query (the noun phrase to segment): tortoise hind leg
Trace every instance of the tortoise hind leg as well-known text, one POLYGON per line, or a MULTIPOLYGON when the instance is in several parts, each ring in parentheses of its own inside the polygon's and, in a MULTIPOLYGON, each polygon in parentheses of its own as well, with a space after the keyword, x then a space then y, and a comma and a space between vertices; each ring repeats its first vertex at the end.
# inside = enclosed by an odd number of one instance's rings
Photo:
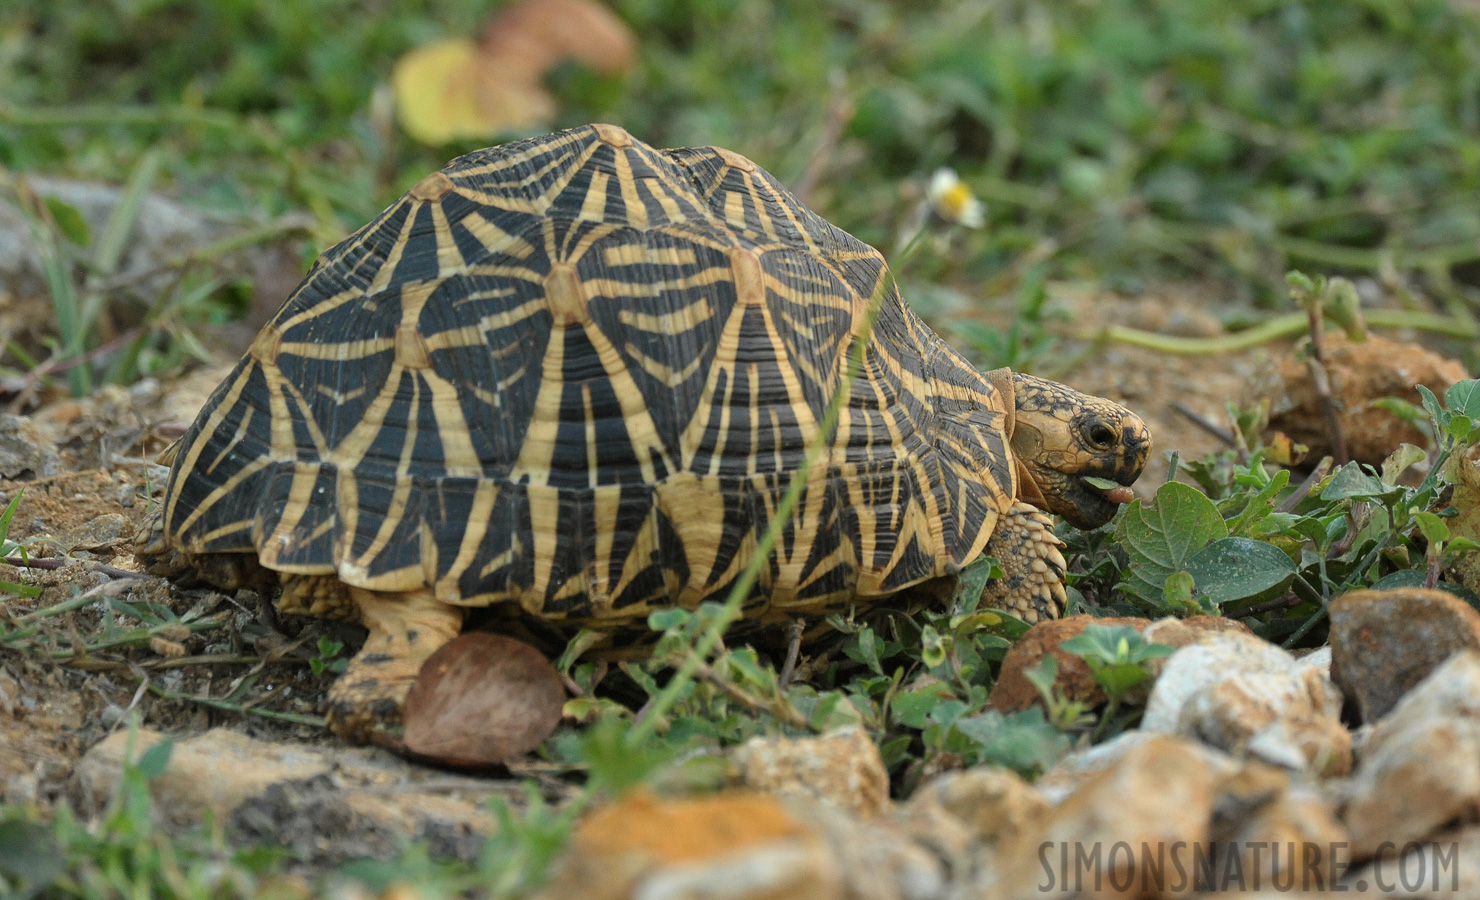
POLYGON ((1001 517, 983 552, 998 559, 1005 577, 988 582, 981 595, 981 606, 1003 609, 1031 624, 1061 616, 1067 599, 1063 581, 1067 566, 1059 549, 1066 545, 1052 532, 1052 523, 1048 516, 1029 504, 1016 501, 1007 514, 1001 517))
POLYGON ((336 733, 352 741, 398 745, 402 706, 426 659, 458 635, 463 619, 463 609, 437 600, 430 589, 399 593, 378 592, 350 586, 349 593, 358 608, 361 622, 370 631, 364 645, 329 692, 328 725, 336 733))

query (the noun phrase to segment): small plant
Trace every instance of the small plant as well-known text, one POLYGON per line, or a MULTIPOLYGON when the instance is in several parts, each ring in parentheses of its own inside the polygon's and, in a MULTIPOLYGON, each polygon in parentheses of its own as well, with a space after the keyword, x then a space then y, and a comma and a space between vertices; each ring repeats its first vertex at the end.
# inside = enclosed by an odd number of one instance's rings
POLYGON ((340 656, 344 648, 344 643, 325 636, 321 636, 317 641, 316 654, 309 659, 309 665, 315 675, 321 675, 326 672, 341 673, 348 667, 348 659, 340 656))
POLYGON ((1090 670, 1092 679, 1106 692, 1107 708, 1094 735, 1096 739, 1102 737, 1114 722, 1121 705, 1152 678, 1151 661, 1168 657, 1175 651, 1171 647, 1147 642, 1137 629, 1129 626, 1109 626, 1091 623, 1080 634, 1063 642, 1060 648, 1083 659, 1090 670))

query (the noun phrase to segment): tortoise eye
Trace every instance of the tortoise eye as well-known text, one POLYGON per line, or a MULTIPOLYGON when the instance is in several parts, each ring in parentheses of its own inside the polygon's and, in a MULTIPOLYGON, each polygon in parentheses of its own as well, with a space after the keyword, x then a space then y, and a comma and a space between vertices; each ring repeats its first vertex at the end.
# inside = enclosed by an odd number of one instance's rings
POLYGON ((1094 422, 1086 430, 1086 441, 1096 450, 1108 450, 1114 445, 1116 435, 1113 430, 1105 424, 1100 422, 1094 422))

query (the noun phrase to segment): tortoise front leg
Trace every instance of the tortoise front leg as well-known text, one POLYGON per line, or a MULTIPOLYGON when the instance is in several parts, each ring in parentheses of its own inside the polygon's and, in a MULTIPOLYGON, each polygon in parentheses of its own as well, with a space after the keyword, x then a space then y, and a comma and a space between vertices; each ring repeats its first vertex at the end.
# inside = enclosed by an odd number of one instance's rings
POLYGON ((350 586, 349 593, 359 610, 361 623, 370 631, 364 645, 329 692, 328 724, 332 731, 350 740, 399 746, 402 705, 425 660, 459 634, 463 617, 463 608, 436 600, 431 589, 400 593, 377 592, 350 586))
POLYGON ((1063 582, 1067 565, 1059 549, 1066 545, 1052 532, 1052 522, 1046 514, 1026 503, 1015 502, 1007 514, 1001 517, 983 552, 998 559, 1005 577, 988 582, 981 595, 981 606, 1003 609, 1030 624, 1061 616, 1067 599, 1063 582))

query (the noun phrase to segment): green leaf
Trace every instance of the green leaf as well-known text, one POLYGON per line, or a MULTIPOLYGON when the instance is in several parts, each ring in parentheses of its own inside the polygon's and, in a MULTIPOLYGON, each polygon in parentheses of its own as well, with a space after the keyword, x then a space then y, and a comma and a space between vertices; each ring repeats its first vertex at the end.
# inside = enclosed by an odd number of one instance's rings
POLYGON ((0 885, 7 884, 17 889, 19 897, 37 896, 65 872, 65 857, 50 829, 38 823, 12 819, 0 822, 0 885))
POLYGON ((126 184, 108 218, 93 254, 94 264, 100 272, 111 276, 115 272, 141 213, 144 201, 159 172, 162 155, 157 149, 151 149, 142 155, 132 171, 126 184))
POLYGON ((914 691, 898 693, 891 701, 890 714, 893 719, 909 728, 924 729, 929 723, 929 713, 939 703, 952 699, 949 689, 940 684, 932 684, 914 691))
POLYGON ((1081 480, 1090 485, 1105 490, 1111 490, 1122 486, 1118 482, 1108 479, 1091 476, 1082 476, 1081 480))
POLYGON ((80 247, 88 247, 92 240, 91 229, 83 215, 73 206, 58 198, 47 196, 43 201, 56 225, 59 232, 70 242, 80 247))
POLYGON ((1298 571, 1296 566, 1282 550, 1267 542, 1241 537, 1230 537, 1216 541, 1200 551, 1187 561, 1186 571, 1191 574, 1198 593, 1206 597, 1216 608, 1228 603, 1265 597, 1285 589, 1298 571))
POLYGON ((676 607, 665 609, 656 610, 648 615, 648 626, 651 630, 662 632, 681 624, 689 617, 690 613, 686 610, 676 607))
POLYGON ((865 664, 878 675, 884 675, 880 657, 879 642, 875 633, 871 627, 865 626, 856 636, 855 640, 845 649, 845 654, 854 659, 865 664))
POLYGON ((996 763, 1026 774, 1046 770, 1069 749, 1070 740, 1049 723, 1042 709, 1037 706, 1005 716, 994 710, 957 720, 954 727, 961 733, 978 744, 984 761, 996 763))
POLYGON ((39 585, 27 585, 9 581, 0 580, 0 594, 6 594, 30 598, 39 597, 44 589, 39 585))
POLYGON ((1463 415, 1472 420, 1480 416, 1480 380, 1474 379, 1467 379, 1451 385, 1445 394, 1445 407, 1452 415, 1463 415))
POLYGON ((1441 406, 1437 398, 1430 389, 1424 385, 1420 384, 1416 386, 1421 398, 1423 407, 1433 421, 1436 428, 1442 429, 1448 424, 1448 414, 1441 406))
POLYGON ((939 632, 931 625, 926 624, 922 629, 921 642, 921 649, 922 659, 928 668, 934 668, 945 662, 947 654, 945 642, 939 632))
POLYGON ((981 593, 990 579, 1003 577, 1003 572, 997 559, 988 555, 983 555, 966 567, 959 575, 956 597, 956 609, 966 612, 974 611, 980 601, 981 593))
POLYGON ((1162 484, 1151 506, 1135 501, 1122 517, 1116 531, 1116 538, 1127 553, 1130 565, 1122 586, 1142 599, 1160 608, 1164 602, 1164 587, 1167 577, 1184 569, 1186 560, 1204 547, 1227 534, 1227 526, 1210 499, 1193 487, 1177 482, 1162 484))
POLYGON ((1195 579, 1190 573, 1184 570, 1168 576, 1164 584, 1164 598, 1169 608, 1189 608, 1193 606, 1193 592, 1195 585, 1195 579))
POLYGON ((1254 528, 1265 521, 1274 510, 1279 493, 1288 485, 1290 474, 1288 469, 1280 469, 1258 492, 1248 499, 1242 511, 1237 514, 1234 519, 1228 522, 1228 533, 1235 536, 1248 536, 1254 528))
POLYGON ((162 775, 166 770, 173 748, 173 739, 166 738, 151 746, 141 755, 134 766, 145 778, 152 779, 162 775))
POLYGON ((23 488, 17 491, 15 495, 7 505, 4 511, 0 516, 0 541, 8 539, 8 534, 10 526, 24 492, 23 488))
POLYGON ((1036 665, 1022 669, 1024 676, 1043 698, 1046 703, 1051 703, 1053 699, 1053 688, 1056 681, 1058 670, 1057 658, 1051 654, 1045 654, 1036 665))
POLYGON ((1438 543, 1448 540, 1450 536, 1450 531, 1446 523, 1438 516, 1428 511, 1420 511, 1415 516, 1415 520, 1419 529, 1429 543, 1438 543))
POLYGON ((1364 471, 1359 463, 1351 462, 1341 467, 1334 473, 1326 487, 1321 491, 1320 498, 1326 501, 1335 501, 1347 499, 1359 499, 1380 498, 1390 494, 1395 494, 1399 489, 1383 484, 1379 478, 1364 471))

